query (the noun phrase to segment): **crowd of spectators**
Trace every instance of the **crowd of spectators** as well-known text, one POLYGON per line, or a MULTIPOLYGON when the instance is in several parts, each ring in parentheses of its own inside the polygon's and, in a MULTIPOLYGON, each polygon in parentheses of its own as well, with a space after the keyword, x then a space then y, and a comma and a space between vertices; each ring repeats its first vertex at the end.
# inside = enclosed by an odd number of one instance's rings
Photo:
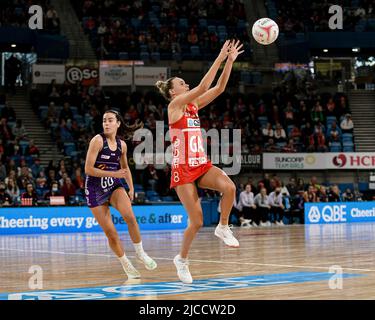
POLYGON ((51 195, 60 195, 65 197, 68 204, 71 199, 69 197, 79 195, 76 190, 83 192, 84 180, 80 167, 74 170, 65 166, 64 159, 57 165, 51 161, 47 168, 42 167, 40 159, 40 152, 33 140, 29 138, 21 119, 17 119, 15 110, 4 94, 0 98, 0 202, 0 206, 6 206, 19 205, 23 199, 32 199, 32 205, 38 205, 44 202, 48 203, 51 195))
POLYGON ((328 1, 305 1, 303 6, 300 5, 300 1, 292 0, 267 0, 266 5, 271 18, 274 18, 280 27, 280 31, 288 35, 292 35, 297 33, 312 32, 323 32, 332 31, 329 27, 329 21, 333 14, 329 12, 329 8, 333 5, 339 5, 343 10, 343 31, 354 31, 359 32, 375 30, 375 25, 374 4, 372 0, 339 0, 332 3, 328 1))
POLYGON ((29 8, 33 5, 38 5, 42 7, 43 11, 43 30, 49 33, 54 34, 60 34, 60 21, 58 13, 50 3, 50 0, 2 0, 0 4, 0 27, 5 26, 19 27, 23 27, 28 28, 31 15, 29 12, 29 8))
POLYGON ((269 173, 265 173, 262 179, 256 183, 253 178, 249 177, 247 183, 238 185, 236 199, 231 213, 232 217, 236 217, 236 223, 240 226, 245 228, 277 225, 281 226, 285 224, 300 223, 304 223, 304 203, 315 202, 339 202, 362 201, 362 194, 355 192, 352 184, 341 184, 342 191, 338 184, 327 184, 319 183, 317 178, 314 175, 307 183, 301 178, 291 177, 286 185, 275 173, 272 177, 269 173))
POLYGON ((163 59, 174 60, 189 59, 210 60, 217 52, 223 42, 229 38, 236 38, 242 40, 246 52, 241 58, 250 56, 249 36, 248 36, 244 4, 238 0, 225 1, 221 0, 192 0, 184 1, 180 0, 168 1, 155 0, 139 1, 131 1, 109 0, 102 1, 82 0, 76 0, 72 2, 82 23, 83 30, 88 34, 92 44, 99 58, 156 60, 163 59))

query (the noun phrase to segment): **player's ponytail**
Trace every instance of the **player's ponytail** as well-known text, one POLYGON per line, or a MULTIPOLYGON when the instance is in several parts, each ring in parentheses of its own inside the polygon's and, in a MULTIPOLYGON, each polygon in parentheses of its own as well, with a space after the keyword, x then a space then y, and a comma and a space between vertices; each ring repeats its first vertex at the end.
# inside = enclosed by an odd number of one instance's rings
POLYGON ((125 123, 125 121, 119 112, 115 110, 108 110, 104 113, 111 113, 115 114, 117 121, 121 122, 120 123, 120 126, 117 131, 117 136, 124 140, 128 140, 131 139, 135 131, 141 128, 143 128, 144 125, 142 121, 137 120, 133 125, 129 125, 125 123))
POLYGON ((169 101, 171 100, 171 96, 169 90, 172 89, 173 89, 173 85, 172 81, 176 78, 175 77, 171 77, 165 81, 158 80, 155 84, 159 91, 164 97, 166 99, 169 101))

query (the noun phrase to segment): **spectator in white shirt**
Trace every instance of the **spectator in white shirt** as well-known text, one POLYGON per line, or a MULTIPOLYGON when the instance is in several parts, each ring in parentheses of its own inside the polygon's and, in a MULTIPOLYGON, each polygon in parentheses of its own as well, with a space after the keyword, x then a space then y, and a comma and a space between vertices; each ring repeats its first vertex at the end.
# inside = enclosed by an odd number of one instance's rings
POLYGON ((238 209, 241 211, 241 215, 239 219, 241 223, 241 226, 250 227, 250 223, 253 219, 252 225, 254 226, 258 226, 254 220, 256 219, 255 215, 256 213, 255 211, 256 207, 254 201, 254 195, 252 191, 251 193, 251 189, 252 189, 250 184, 246 184, 245 189, 245 190, 241 192, 239 198, 238 209))
POLYGON ((274 192, 271 192, 269 196, 269 203, 271 207, 271 213, 273 217, 273 221, 271 222, 275 222, 278 225, 284 225, 283 221, 284 213, 283 196, 281 192, 281 188, 277 187, 274 192))
POLYGON ((344 119, 343 120, 340 124, 340 126, 342 130, 343 133, 352 133, 353 131, 354 125, 350 114, 346 114, 344 119))
POLYGON ((254 201, 257 208, 258 215, 260 216, 260 225, 263 226, 271 226, 271 224, 269 220, 269 214, 271 206, 269 204, 269 199, 267 193, 267 189, 265 188, 261 188, 260 193, 255 196, 254 201))

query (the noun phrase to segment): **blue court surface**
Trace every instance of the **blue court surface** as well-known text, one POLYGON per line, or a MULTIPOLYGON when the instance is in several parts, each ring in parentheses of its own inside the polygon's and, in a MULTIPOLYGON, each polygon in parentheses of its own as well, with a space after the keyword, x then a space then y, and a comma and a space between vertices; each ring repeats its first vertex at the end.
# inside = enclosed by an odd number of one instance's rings
POLYGON ((326 281, 328 286, 328 282, 338 277, 345 278, 363 277, 363 274, 344 273, 339 275, 323 272, 291 272, 287 273, 270 274, 236 277, 195 280, 193 284, 187 285, 177 282, 156 282, 141 284, 131 284, 116 286, 108 286, 79 288, 59 290, 38 291, 5 293, 0 293, 0 300, 84 300, 113 299, 139 297, 163 296, 181 294, 196 292, 197 293, 222 290, 232 290, 243 289, 251 287, 278 286, 300 283, 319 282, 326 281))

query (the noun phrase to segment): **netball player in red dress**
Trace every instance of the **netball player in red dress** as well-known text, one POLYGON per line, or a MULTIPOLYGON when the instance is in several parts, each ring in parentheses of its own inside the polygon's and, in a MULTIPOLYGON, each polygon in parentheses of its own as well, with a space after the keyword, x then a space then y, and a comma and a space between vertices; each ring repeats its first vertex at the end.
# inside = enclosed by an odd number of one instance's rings
POLYGON ((183 79, 174 76, 166 81, 158 81, 156 85, 165 98, 170 101, 168 107, 168 115, 171 139, 173 150, 171 185, 175 189, 180 200, 188 213, 190 223, 185 231, 181 251, 174 259, 174 263, 177 269, 177 273, 180 280, 185 283, 192 283, 192 279, 188 265, 188 253, 192 242, 203 223, 203 214, 197 191, 197 187, 214 190, 222 193, 220 222, 215 231, 215 235, 224 241, 226 245, 233 247, 239 247, 239 243, 228 226, 229 215, 234 201, 236 188, 234 184, 224 171, 211 164, 204 152, 198 110, 209 104, 225 90, 234 61, 241 52, 242 43, 227 40, 224 44, 220 53, 209 70, 203 78, 198 86, 190 90, 188 86, 183 79), (210 89, 212 83, 220 66, 227 59, 221 75, 214 87, 210 89))
POLYGON ((121 138, 130 134, 136 129, 137 125, 132 127, 126 126, 122 117, 116 110, 107 110, 103 116, 103 133, 97 135, 91 139, 87 153, 85 165, 86 180, 85 181, 85 193, 88 206, 106 235, 108 240, 109 245, 118 258, 123 268, 129 279, 140 278, 140 274, 134 267, 126 255, 120 239, 111 217, 109 203, 118 210, 128 225, 128 231, 134 246, 137 258, 143 263, 148 270, 154 270, 157 266, 156 262, 146 254, 143 248, 139 227, 133 212, 131 204, 134 194, 133 182, 127 159, 127 145, 121 138), (129 196, 122 185, 121 178, 125 179, 129 188, 129 196))

